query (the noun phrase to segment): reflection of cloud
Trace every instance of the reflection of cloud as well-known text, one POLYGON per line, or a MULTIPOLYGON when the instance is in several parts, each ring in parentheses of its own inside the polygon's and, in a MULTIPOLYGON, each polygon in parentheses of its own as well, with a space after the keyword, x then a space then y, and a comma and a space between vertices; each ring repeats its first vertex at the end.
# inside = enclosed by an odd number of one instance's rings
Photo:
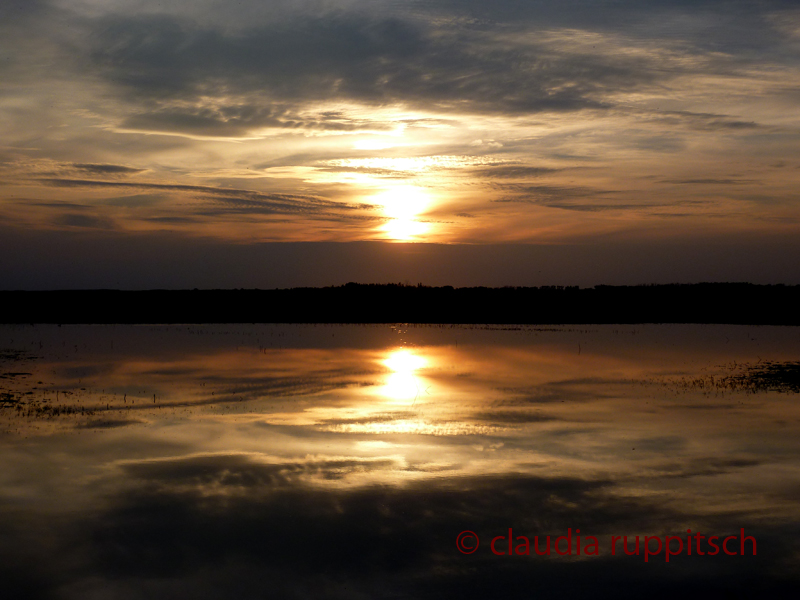
POLYGON ((158 386, 181 402, 213 399, 227 404, 210 410, 148 414, 141 425, 107 415, 78 424, 80 433, 6 439, 0 479, 0 575, 13 597, 123 597, 174 598, 176 589, 199 598, 258 597, 303 598, 482 598, 500 596, 582 597, 588 593, 601 598, 681 597, 700 589, 703 594, 789 597, 799 581, 793 559, 798 554, 795 411, 785 395, 762 390, 741 410, 718 410, 713 420, 702 420, 681 404, 720 405, 693 389, 675 390, 654 375, 690 374, 734 356, 741 362, 767 352, 794 358, 796 333, 780 328, 657 326, 528 327, 240 326, 154 327, 14 327, 14 346, 0 352, 8 374, 35 348, 38 359, 24 362, 29 387, 42 378, 36 394, 82 379, 85 386, 119 394, 129 384, 140 394, 158 386), (741 527, 759 540, 757 557, 677 557, 668 564, 610 553, 610 535, 737 534, 741 527), (488 543, 512 528, 516 535, 564 535, 568 529, 599 537, 601 557, 505 557, 492 555, 488 543), (374 397, 387 372, 419 373, 431 384, 430 402, 393 411, 374 397), (467 558, 452 547, 459 532, 469 529, 481 536, 480 550, 467 558), (347 382, 372 384, 321 394, 315 389, 347 382), (252 400, 244 414, 233 414, 230 404, 242 396, 252 400))
POLYGON ((142 421, 134 419, 92 419, 76 426, 79 429, 108 429, 127 426, 129 425, 142 424, 142 421))
MULTIPOLYGON (((728 458, 710 457, 697 457, 683 463, 679 462, 666 462, 653 465, 652 471, 662 477, 684 478, 718 476, 730 473, 750 467, 757 467, 765 462, 760 459, 732 457, 728 458)), ((652 472, 647 474, 652 476, 652 472)))
POLYGON ((269 490, 282 487, 345 479, 350 475, 394 467, 395 461, 380 459, 331 459, 296 462, 261 462, 246 455, 213 455, 139 462, 124 463, 120 466, 128 475, 143 482, 162 485, 167 489, 182 489, 188 486, 203 494, 212 493, 227 493, 238 490, 248 495, 260 489, 269 490))
POLYGON ((558 417, 527 411, 517 410, 519 411, 505 410, 493 410, 474 413, 471 417, 476 420, 489 423, 499 423, 504 425, 511 424, 517 424, 538 423, 551 421, 559 419, 558 417))
POLYGON ((325 419, 321 422, 327 426, 331 426, 335 427, 353 425, 364 425, 379 424, 396 421, 413 419, 417 416, 415 412, 398 410, 391 412, 374 413, 367 416, 359 417, 346 417, 325 419))
MULTIPOLYGON (((547 597, 580 597, 591 580, 594 598, 671 597, 691 589, 746 592, 765 589, 783 596, 796 581, 781 560, 796 550, 796 542, 776 525, 757 525, 748 514, 737 514, 735 524, 667 508, 654 499, 614 495, 612 483, 563 477, 491 476, 440 479, 397 487, 315 488, 302 478, 309 472, 322 476, 331 470, 380 467, 380 461, 358 461, 264 464, 245 456, 207 456, 169 461, 148 461, 126 464, 124 486, 110 496, 103 510, 88 512, 70 527, 53 526, 49 538, 71 534, 70 562, 42 543, 26 549, 37 560, 19 565, 13 583, 36 579, 47 592, 66 581, 86 593, 101 589, 110 595, 145 593, 151 598, 174 597, 174 588, 202 591, 205 598, 229 597, 232 585, 254 596, 279 594, 281 598, 322 597, 386 597, 387 593, 405 597, 440 598, 444 588, 459 598, 483 598, 492 590, 523 597, 533 584, 547 597), (737 533, 740 526, 759 540, 757 557, 705 557, 697 569, 698 557, 673 559, 665 570, 634 556, 610 556, 610 535, 683 534, 688 523, 695 532, 737 533), (515 535, 563 536, 570 529, 598 537, 602 556, 584 560, 568 560, 559 556, 507 558, 492 555, 488 546, 493 536, 506 535, 510 526, 515 535), (452 548, 457 534, 467 528, 480 535, 480 550, 467 558, 452 548), (763 578, 767 568, 777 569, 782 576, 763 578), (58 578, 47 577, 50 572, 61 572, 58 578)), ((13 530, 6 543, 14 543, 19 533, 13 530)))

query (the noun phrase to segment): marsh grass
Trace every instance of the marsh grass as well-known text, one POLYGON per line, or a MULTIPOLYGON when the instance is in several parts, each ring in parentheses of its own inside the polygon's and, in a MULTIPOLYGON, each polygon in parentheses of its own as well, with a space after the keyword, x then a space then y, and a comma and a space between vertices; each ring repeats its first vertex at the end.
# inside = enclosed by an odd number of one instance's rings
POLYGON ((788 362, 762 361, 755 364, 734 363, 725 367, 729 374, 712 375, 666 381, 665 385, 683 390, 697 390, 709 393, 714 392, 742 392, 751 394, 768 392, 791 393, 800 393, 800 362, 788 362))

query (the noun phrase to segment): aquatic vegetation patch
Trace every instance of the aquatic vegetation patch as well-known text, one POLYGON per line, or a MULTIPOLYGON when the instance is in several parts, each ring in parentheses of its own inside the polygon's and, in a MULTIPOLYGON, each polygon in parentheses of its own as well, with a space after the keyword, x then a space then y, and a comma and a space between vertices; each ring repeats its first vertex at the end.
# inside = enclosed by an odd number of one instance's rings
POLYGON ((800 393, 800 361, 793 362, 761 361, 755 364, 734 363, 725 367, 729 374, 711 375, 667 381, 665 385, 677 387, 682 390, 698 390, 706 392, 743 392, 753 394, 767 392, 792 393, 800 393))

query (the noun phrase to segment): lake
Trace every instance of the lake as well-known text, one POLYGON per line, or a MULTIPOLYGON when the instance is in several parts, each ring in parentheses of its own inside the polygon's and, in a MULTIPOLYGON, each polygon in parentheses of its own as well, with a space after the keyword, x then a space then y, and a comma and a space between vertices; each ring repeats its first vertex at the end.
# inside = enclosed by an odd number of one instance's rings
POLYGON ((674 325, 470 326, 340 325, 36 326, 0 326, 0 573, 11 598, 283 598, 692 597, 787 596, 800 582, 800 329, 793 327, 674 325))

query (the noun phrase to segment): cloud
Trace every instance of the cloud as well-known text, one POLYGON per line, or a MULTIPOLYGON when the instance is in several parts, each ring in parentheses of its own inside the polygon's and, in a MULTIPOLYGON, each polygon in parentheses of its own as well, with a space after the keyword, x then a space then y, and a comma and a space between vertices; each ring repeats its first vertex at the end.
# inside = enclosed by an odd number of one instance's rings
POLYGON ((146 131, 174 131, 211 136, 240 136, 265 127, 347 131, 389 128, 388 124, 300 109, 335 100, 377 105, 402 104, 421 108, 499 114, 577 111, 612 107, 611 93, 636 90, 674 77, 678 71, 688 71, 668 56, 652 52, 616 53, 569 49, 570 31, 555 37, 547 31, 522 36, 521 31, 443 22, 425 23, 420 19, 379 16, 355 12, 337 12, 321 16, 303 15, 229 31, 167 15, 131 17, 109 16, 92 22, 92 44, 86 59, 90 68, 119 89, 120 96, 134 111, 119 126, 146 131), (672 68, 660 68, 665 60, 672 68))
POLYGON ((168 199, 168 194, 163 194, 156 193, 152 194, 137 194, 108 198, 104 199, 102 203, 113 206, 120 206, 130 208, 134 208, 155 206, 164 202, 168 199))
POLYGON ((93 229, 113 229, 115 226, 112 220, 104 217, 85 214, 73 213, 69 213, 58 216, 53 220, 56 224, 69 227, 93 229))
POLYGON ((726 178, 694 178, 692 179, 670 180, 665 180, 664 183, 691 185, 747 185, 759 182, 753 180, 726 178))
POLYGON ((120 129, 184 133, 188 135, 237 137, 250 135, 254 131, 271 128, 290 130, 308 130, 324 132, 384 132, 393 130, 393 125, 371 120, 351 118, 339 112, 329 111, 320 113, 302 114, 289 107, 272 105, 259 107, 257 98, 240 99, 240 105, 225 105, 221 100, 214 106, 166 107, 132 115, 121 122, 120 129))
MULTIPOLYGON (((317 197, 293 194, 274 194, 241 189, 181 184, 164 184, 143 182, 87 180, 83 179, 43 178, 41 182, 47 185, 68 188, 121 188, 186 193, 210 199, 218 203, 213 212, 276 214, 330 214, 334 212, 342 212, 371 209, 373 205, 338 202, 317 197)), ((204 214, 201 209, 194 214, 204 214)))
POLYGON ((540 177, 552 174, 562 170, 553 168, 528 166, 526 165, 498 165, 496 166, 483 167, 474 169, 473 172, 476 176, 489 179, 523 179, 540 177))
POLYGON ((499 203, 534 204, 551 208, 585 212, 597 212, 611 210, 624 210, 645 208, 649 206, 644 204, 619 204, 588 202, 576 202, 572 199, 601 196, 615 194, 615 190, 604 190, 581 186, 528 185, 524 184, 501 184, 500 189, 512 191, 515 195, 507 195, 493 201, 499 203))
POLYGON ((667 125, 684 125, 695 130, 706 131, 734 131, 763 129, 765 127, 752 121, 744 121, 725 115, 710 113, 700 113, 688 111, 662 111, 653 114, 651 121, 667 125))
POLYGON ((219 0, 161 4, 155 0, 121 0, 112 2, 5 2, 0 27, 0 127, 4 221, 22 229, 64 227, 87 235, 105 225, 76 214, 92 213, 122 235, 157 229, 195 237, 216 236, 240 243, 268 241, 365 240, 386 234, 372 225, 382 218, 359 202, 407 179, 430 195, 429 216, 477 215, 454 225, 431 226, 421 239, 439 243, 558 242, 596 235, 668 235, 740 229, 787 228, 796 221, 788 170, 753 182, 751 174, 794 154, 798 137, 791 107, 796 104, 797 38, 792 2, 646 0, 541 2, 454 0, 402 3, 391 0, 241 0, 234 10, 219 0), (443 155, 483 159, 448 170, 423 167, 423 159, 443 155), (668 207, 677 190, 681 199, 707 200, 713 193, 716 212, 668 207), (729 186, 758 183, 769 202, 751 202, 729 186), (21 202, 21 197, 47 202, 57 198, 87 207, 71 209, 21 202), (31 190, 31 181, 43 177, 58 189, 31 190), (397 158, 412 163, 407 170, 387 166, 397 158), (366 157, 387 160, 387 164, 356 163, 366 157), (151 182, 135 183, 145 170, 151 182))
MULTIPOLYGON (((675 209, 675 204, 664 203, 660 204, 621 204, 577 203, 542 203, 542 205, 547 207, 580 212, 597 212, 620 211, 646 211, 654 209, 666 208, 675 209)), ((681 214, 669 212, 668 216, 684 216, 681 214)))
MULTIPOLYGON (((73 12, 38 1, 36 10, 15 3, 10 13, 22 19, 27 37, 43 37, 41 23, 68 22, 55 39, 61 46, 61 67, 78 74, 91 73, 117 91, 118 128, 215 137, 243 137, 264 129, 339 131, 385 130, 393 125, 330 107, 332 101, 384 106, 394 104, 449 112, 509 115, 611 108, 625 111, 618 94, 651 90, 662 94, 664 84, 682 76, 732 73, 753 63, 752 53, 786 64, 786 46, 793 38, 781 30, 776 16, 792 5, 786 2, 594 2, 575 0, 552 6, 539 2, 498 1, 489 10, 477 2, 440 0, 411 7, 396 7, 392 3, 338 2, 280 4, 269 10, 249 0, 238 4, 236 11, 225 10, 220 2, 169 8, 126 3, 99 12, 75 8, 73 12)), ((655 113, 653 118, 708 130, 756 128, 756 122, 705 112, 671 110, 655 113)))
POLYGON ((74 163, 72 166, 80 170, 99 175, 127 175, 140 173, 145 170, 120 165, 104 164, 74 163))
POLYGON ((560 199, 591 196, 612 193, 612 190, 600 190, 582 186, 529 185, 523 184, 502 184, 499 188, 503 190, 508 190, 521 194, 518 196, 512 196, 496 200, 496 202, 533 202, 537 203, 544 199, 560 199))

